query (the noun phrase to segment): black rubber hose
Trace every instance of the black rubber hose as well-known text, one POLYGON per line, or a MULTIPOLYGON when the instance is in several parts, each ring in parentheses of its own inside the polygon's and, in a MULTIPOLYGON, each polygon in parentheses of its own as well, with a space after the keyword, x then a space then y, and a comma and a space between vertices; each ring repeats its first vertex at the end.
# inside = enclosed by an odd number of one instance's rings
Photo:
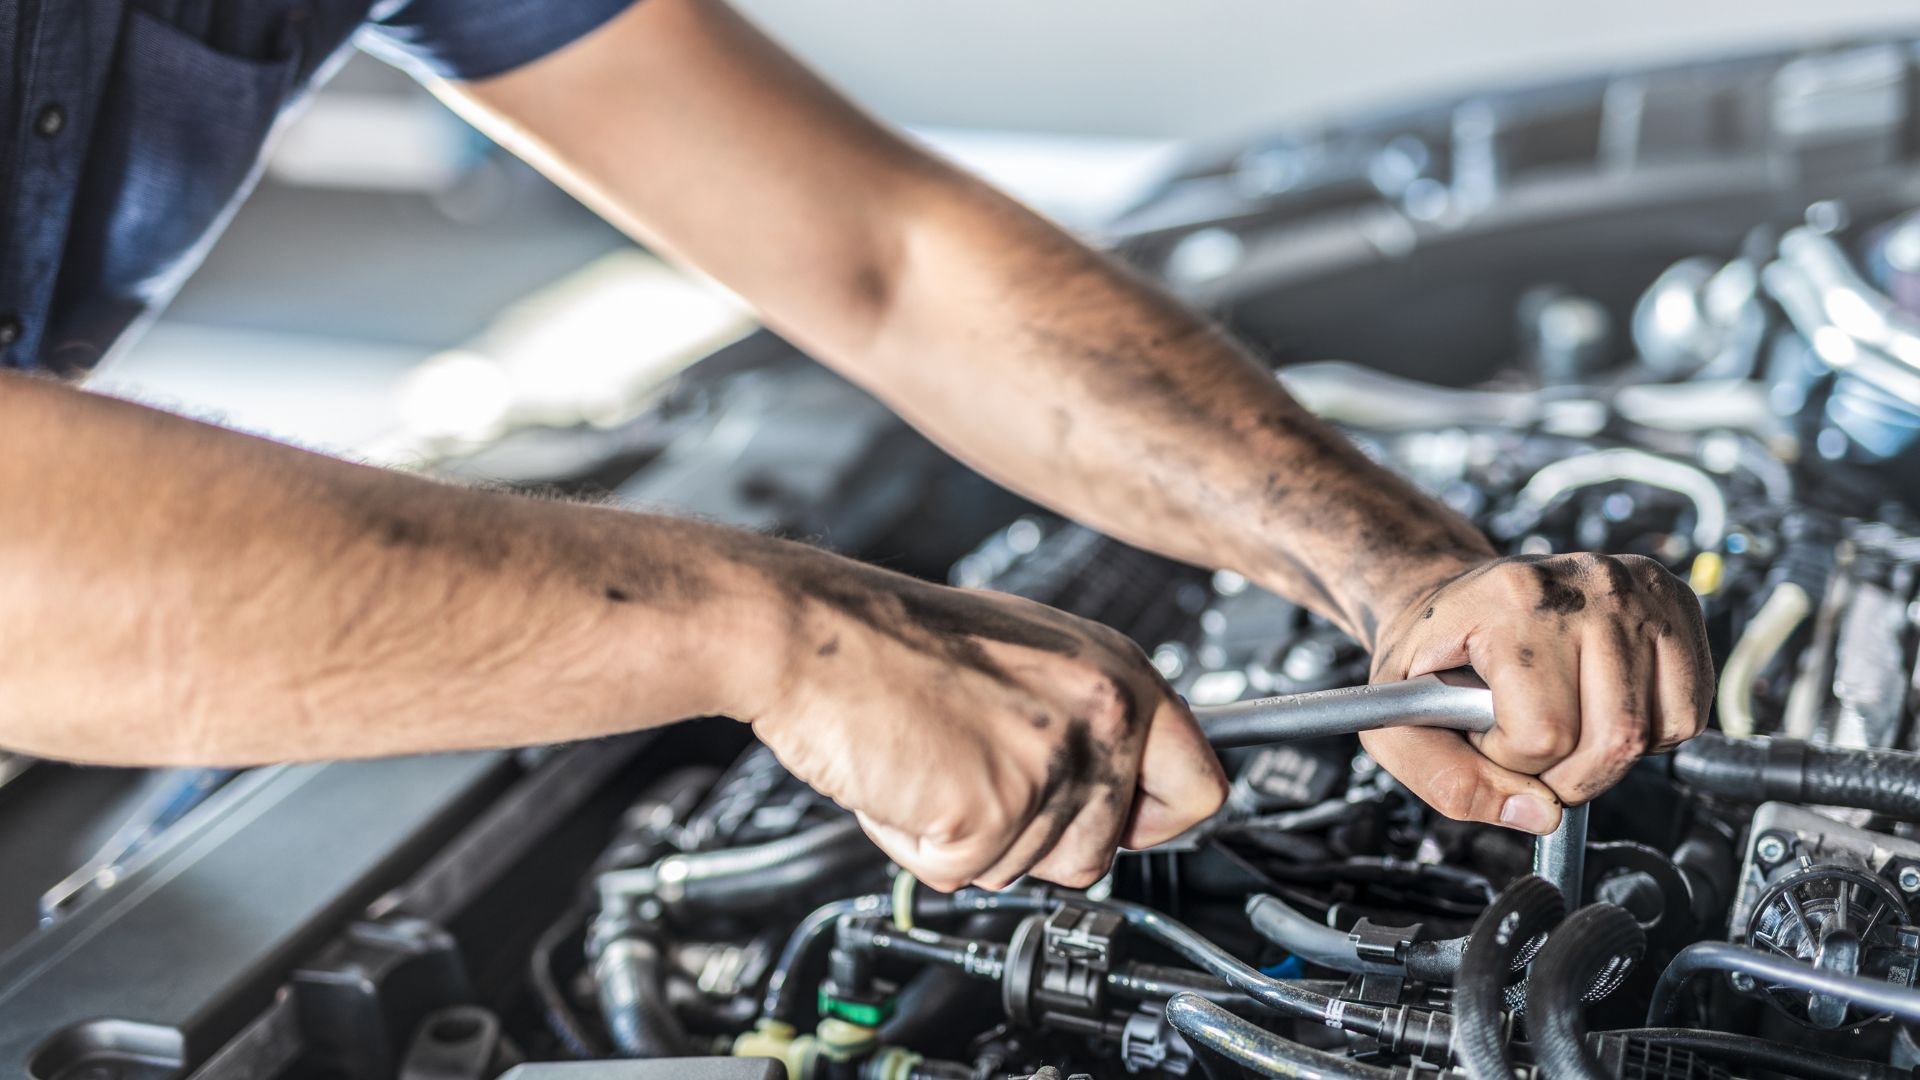
POLYGON ((1362 959, 1348 933, 1315 921, 1273 895, 1257 894, 1248 898, 1245 909, 1252 926, 1261 936, 1309 964, 1349 973, 1403 975, 1425 982, 1452 982, 1465 944, 1464 939, 1414 942, 1406 950, 1404 960, 1395 963, 1362 959))
POLYGON ((1285 1077, 1294 1080, 1391 1080, 1393 1072, 1295 1043, 1242 1019, 1194 993, 1179 993, 1169 1000, 1165 1013, 1167 1022, 1193 1043, 1267 1077, 1285 1077))
POLYGON ((1858 808, 1901 819, 1920 817, 1920 753, 1880 749, 1846 749, 1821 746, 1794 739, 1736 738, 1707 732, 1678 748, 1672 756, 1674 777, 1703 791, 1753 802, 1772 800, 1858 808))
POLYGON ((849 916, 839 919, 836 928, 836 947, 869 953, 882 952, 904 959, 960 971, 976 979, 998 983, 1005 973, 1006 947, 1000 944, 950 936, 927 930, 902 931, 880 921, 849 916))
POLYGON ((1458 1017, 1456 1051, 1471 1080, 1511 1080, 1514 1073, 1502 1016, 1509 980, 1534 940, 1558 924, 1566 912, 1561 892, 1544 878, 1530 875, 1518 879, 1501 892, 1476 922, 1468 938, 1455 983, 1454 1010, 1458 1017))
POLYGON ((1679 1028, 1619 1029, 1608 1033, 1639 1041, 1675 1047, 1698 1054, 1807 1080, 1913 1080, 1914 1073, 1911 1069, 1823 1053, 1795 1045, 1737 1033, 1679 1028))
POLYGON ((604 875, 599 879, 604 900, 654 897, 674 913, 749 915, 791 905, 825 889, 842 887, 861 871, 881 866, 885 856, 867 839, 853 816, 848 814, 789 837, 746 847, 668 856, 647 868, 604 875))
POLYGON ((630 1058, 667 1058, 684 1056, 691 1052, 691 1038, 665 998, 663 959, 656 945, 642 937, 631 936, 616 939, 603 946, 594 964, 594 981, 598 987, 603 1016, 616 1052, 630 1058))
POLYGON ((1891 1013, 1909 1022, 1920 1022, 1920 990, 1855 975, 1826 971, 1784 956, 1726 942, 1702 941, 1683 948, 1663 971, 1655 987, 1649 1007, 1647 1024, 1653 1026, 1668 1024, 1677 1008, 1680 989, 1695 975, 1714 971, 1746 974, 1763 983, 1774 983, 1844 999, 1869 1009, 1891 1013))
MULTIPOLYGON (((997 983, 1006 976, 1007 947, 999 943, 967 937, 953 937, 921 929, 906 934, 878 922, 843 916, 836 925, 836 946, 866 952, 883 953, 928 965, 929 969, 958 973, 971 981, 997 983)), ((1193 993, 1217 1004, 1226 1003, 1271 1012, 1264 1003, 1248 997, 1221 980, 1196 970, 1130 962, 1105 975, 1105 985, 1114 993, 1137 1000, 1162 1002, 1179 993, 1193 993)), ((1332 997, 1343 991, 1345 983, 1337 980, 1316 981, 1292 980, 1293 985, 1332 997)))
POLYGON ((954 1036, 956 1019, 967 1009, 982 1014, 981 1029, 993 1026, 999 1015, 997 1011, 988 1013, 986 1008, 995 1004, 991 989, 960 972, 942 968, 927 968, 906 983, 895 997, 895 1010, 878 1028, 878 1039, 885 1046, 924 1046, 932 1040, 954 1036))
POLYGON ((1262 937, 1308 964, 1344 972, 1362 974, 1405 974, 1405 964, 1370 961, 1361 958, 1348 934, 1334 927, 1315 921, 1278 898, 1267 894, 1255 894, 1246 900, 1245 911, 1252 927, 1262 937))
POLYGON ((716 780, 717 770, 707 766, 687 766, 674 771, 652 785, 623 813, 619 829, 607 847, 596 860, 590 874, 595 877, 610 870, 646 865, 662 855, 672 834, 694 809, 716 780))
POLYGON ((799 1002, 803 995, 790 992, 789 983, 819 949, 840 917, 863 914, 884 915, 891 913, 891 897, 876 895, 837 901, 821 906, 806 916, 790 935, 770 974, 762 1001, 762 1016, 788 1023, 795 1023, 799 1002))
POLYGON ((530 986, 541 1005, 542 1013, 550 1030, 570 1057, 580 1060, 604 1057, 607 1053, 579 1019, 554 973, 554 959, 563 943, 582 932, 588 917, 585 906, 576 906, 568 911, 541 933, 530 953, 528 974, 530 986))
MULTIPOLYGON (((1248 997, 1214 976, 1189 969, 1126 961, 1119 969, 1108 972, 1104 980, 1109 991, 1122 997, 1143 1002, 1162 1003, 1177 993, 1191 992, 1217 1004, 1272 1012, 1264 1003, 1248 997)), ((1302 980, 1290 980, 1297 986, 1332 997, 1342 993, 1346 986, 1345 980, 1302 980)))
POLYGON ((1691 912, 1699 925, 1711 925, 1723 922, 1735 891, 1740 859, 1730 835, 1702 816, 1693 823, 1686 837, 1673 852, 1672 862, 1689 884, 1691 912))
POLYGON ((1612 991, 1645 953, 1645 935, 1631 914, 1615 905, 1601 903, 1580 908, 1556 928, 1533 961, 1527 990, 1528 1024, 1535 1058, 1543 1075, 1559 1080, 1610 1080, 1610 1076, 1586 1043, 1582 996, 1595 1000, 1612 991))

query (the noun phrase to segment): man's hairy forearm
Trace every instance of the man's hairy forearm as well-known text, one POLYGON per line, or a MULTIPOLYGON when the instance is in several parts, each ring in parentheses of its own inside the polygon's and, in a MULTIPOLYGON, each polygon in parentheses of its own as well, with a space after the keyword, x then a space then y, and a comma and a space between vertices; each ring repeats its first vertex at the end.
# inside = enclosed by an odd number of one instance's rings
POLYGON ((1130 542, 1209 566, 1231 558, 1235 568, 1323 611, 1370 644, 1380 622, 1425 590, 1489 554, 1485 542, 1468 524, 1365 458, 1349 442, 1296 404, 1269 373, 1227 338, 1152 286, 1002 196, 958 175, 933 186, 913 220, 884 328, 849 366, 893 404, 969 461, 1011 486, 1130 542))
POLYGON ((0 576, 0 747, 63 759, 138 764, 182 761, 236 763, 519 744, 597 735, 711 712, 748 711, 727 679, 744 668, 728 655, 760 646, 768 582, 741 557, 770 541, 707 525, 453 487, 334 460, 38 380, 0 375, 0 576))

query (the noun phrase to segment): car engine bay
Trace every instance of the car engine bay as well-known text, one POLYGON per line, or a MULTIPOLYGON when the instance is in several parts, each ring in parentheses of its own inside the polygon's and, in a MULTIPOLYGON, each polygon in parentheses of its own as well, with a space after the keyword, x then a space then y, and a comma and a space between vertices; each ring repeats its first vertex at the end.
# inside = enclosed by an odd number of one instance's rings
MULTIPOLYGON (((1548 884, 1532 837, 1444 818, 1402 789, 1346 735, 1223 750, 1232 790, 1222 813, 1171 845, 1121 854, 1107 879, 1085 892, 1032 883, 938 894, 892 868, 845 811, 793 779, 744 726, 714 719, 570 748, 181 776, 117 851, 42 909, 43 926, 0 956, 0 1073, 54 1080, 262 1077, 455 1078, 958 1080, 1180 1077, 1896 1078, 1920 1067, 1920 209, 1920 42, 1888 40, 1480 94, 1196 156, 1105 235, 1117 254, 1223 320, 1310 408, 1520 557, 1589 550, 1656 558, 1699 596, 1720 678, 1711 728, 1673 753, 1648 758, 1579 816, 1587 832, 1548 884)), ((862 394, 763 332, 696 366, 641 419, 615 429, 522 431, 442 464, 443 472, 588 491, 807 538, 938 581, 1015 593, 1121 629, 1195 707, 1365 684, 1368 656, 1328 621, 1227 571, 1208 572, 1149 555, 1027 504, 954 463, 862 394)))

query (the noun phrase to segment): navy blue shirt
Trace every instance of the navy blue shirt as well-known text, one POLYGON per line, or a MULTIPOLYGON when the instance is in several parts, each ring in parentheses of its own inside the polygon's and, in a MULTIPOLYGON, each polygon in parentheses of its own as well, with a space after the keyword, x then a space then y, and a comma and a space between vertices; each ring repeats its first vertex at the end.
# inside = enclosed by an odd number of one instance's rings
POLYGON ((546 54, 599 26, 634 0, 0 0, 0 216, 0 365, 73 376, 92 367, 127 331, 158 312, 195 268, 259 174, 263 146, 288 107, 328 73, 356 37, 371 51, 430 75, 472 79, 498 74, 546 54))

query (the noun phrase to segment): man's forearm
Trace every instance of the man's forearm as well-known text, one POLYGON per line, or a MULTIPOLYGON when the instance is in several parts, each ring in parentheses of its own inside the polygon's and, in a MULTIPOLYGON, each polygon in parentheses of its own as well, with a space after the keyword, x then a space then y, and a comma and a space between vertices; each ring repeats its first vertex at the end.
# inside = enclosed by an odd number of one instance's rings
POLYGON ((870 347, 849 361, 860 377, 948 447, 1008 485, 1132 543, 1204 565, 1231 560, 1235 569, 1322 610, 1370 645, 1380 622, 1422 592, 1492 554, 1469 524, 1363 457, 1348 441, 1296 404, 1269 373, 1227 338, 1152 286, 997 193, 958 175, 932 189, 912 220, 888 314, 870 347))
POLYGON ((765 580, 725 554, 757 538, 700 524, 464 489, 345 463, 34 379, 0 375, 0 719, 0 747, 58 758, 132 764, 180 761, 240 763, 559 741, 738 708, 728 681, 753 667, 719 660, 756 645, 765 580))

